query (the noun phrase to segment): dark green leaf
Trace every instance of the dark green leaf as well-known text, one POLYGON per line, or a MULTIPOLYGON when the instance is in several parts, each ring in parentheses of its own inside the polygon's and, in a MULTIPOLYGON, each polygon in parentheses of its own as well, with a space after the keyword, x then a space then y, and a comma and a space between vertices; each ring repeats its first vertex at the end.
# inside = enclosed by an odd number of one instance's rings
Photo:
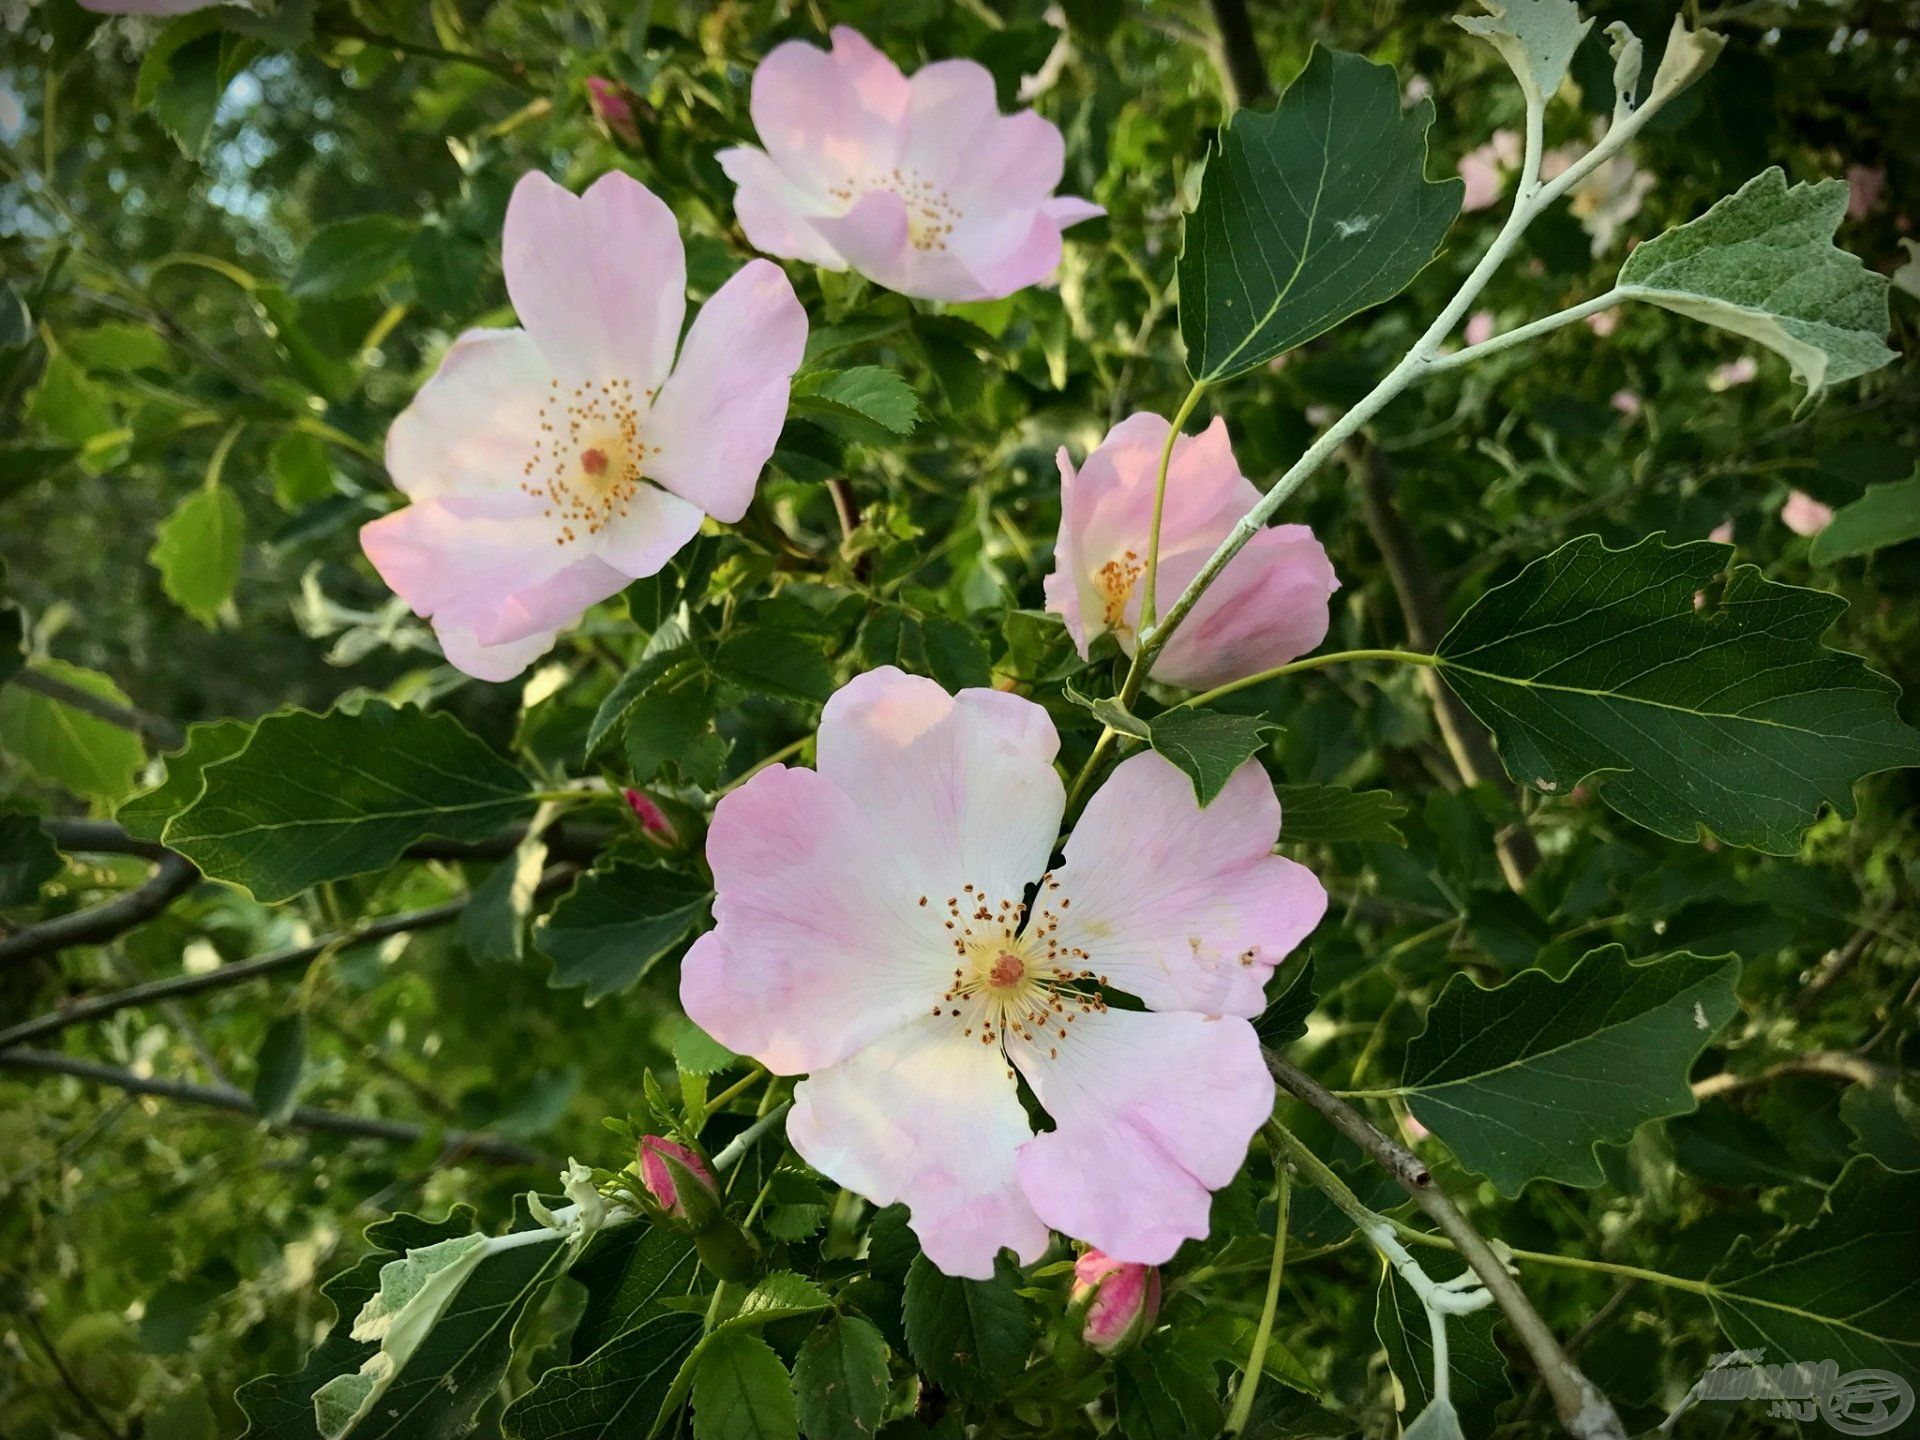
POLYGON ((1618 552, 1589 535, 1570 542, 1482 597, 1443 638, 1438 651, 1445 681, 1496 734, 1506 770, 1517 781, 1560 794, 1591 778, 1614 809, 1672 839, 1692 840, 1703 827, 1734 844, 1789 855, 1823 803, 1851 816, 1853 784, 1866 773, 1920 762, 1920 737, 1895 715, 1896 686, 1856 658, 1818 643, 1846 606, 1838 597, 1774 583, 1750 565, 1735 568, 1718 598, 1696 606, 1696 596, 1713 589, 1729 549, 1703 541, 1669 548, 1656 535, 1618 552))
POLYGON ((1115 1394, 1120 1430, 1128 1440, 1191 1440, 1197 1436, 1213 1436, 1219 1433, 1223 1419, 1213 1345, 1203 1338, 1171 1327, 1158 1331, 1120 1361, 1115 1374, 1115 1394))
POLYGON ((535 1387, 510 1405, 504 1417, 505 1432, 517 1440, 645 1440, 662 1416, 672 1382, 700 1339, 703 1328, 699 1315, 652 1308, 644 1317, 595 1350, 584 1361, 546 1371, 535 1387))
MULTIPOLYGON (((1498 1310, 1491 1307, 1446 1318, 1453 1402, 1465 1432, 1486 1436, 1494 1430, 1493 1411, 1512 1394, 1507 1362, 1493 1336, 1498 1310)), ((1374 1326, 1400 1390, 1402 1415, 1418 1416, 1433 1400, 1434 1360, 1430 1324, 1420 1299, 1392 1265, 1384 1265, 1375 1303, 1374 1326)), ((1425 1268, 1436 1281, 1450 1280, 1467 1269, 1464 1263, 1450 1256, 1441 1262, 1425 1261, 1425 1268)))
POLYGON ((1408 1044, 1401 1083, 1415 1117, 1446 1142, 1463 1164, 1512 1196, 1535 1178, 1595 1186, 1604 1178, 1593 1148, 1599 1143, 1624 1141, 1644 1122, 1693 1110, 1695 1103, 1686 1079, 1693 1063, 1739 1005, 1734 990, 1739 961, 1682 954, 1632 965, 1618 946, 1593 951, 1560 981, 1534 969, 1497 988, 1484 989, 1466 974, 1453 977, 1429 1012, 1425 1029, 1408 1044))
POLYGON ((37 897, 44 883, 62 871, 63 862, 56 847, 35 816, 13 811, 0 811, 0 907, 31 904, 37 897))
POLYGON ((756 1336, 739 1331, 723 1331, 714 1335, 702 1349, 693 1378, 694 1440, 799 1440, 797 1411, 788 1371, 772 1348, 756 1336))
POLYGON ((335 491, 333 473, 325 447, 320 440, 301 431, 289 429, 276 443, 271 458, 275 495, 282 507, 293 509, 330 496, 335 491))
POLYGON ((713 672, 748 695, 767 695, 806 702, 824 702, 834 689, 832 669, 820 651, 804 639, 776 628, 736 628, 720 645, 712 660, 713 672))
POLYGON ((574 1335, 575 1354, 589 1354, 640 1324, 658 1301, 683 1297, 692 1291, 701 1273, 692 1240, 681 1232, 635 1223, 599 1232, 569 1274, 587 1290, 587 1304, 574 1335))
POLYGON ((1199 200, 1189 217, 1178 271, 1181 328, 1190 373, 1211 382, 1241 373, 1398 294, 1433 259, 1462 202, 1461 180, 1426 180, 1426 135, 1435 115, 1431 99, 1402 110, 1400 81, 1392 67, 1318 47, 1273 112, 1235 111, 1209 158, 1199 200))
POLYGON ((1870 487, 1861 499, 1838 510, 1827 527, 1813 537, 1809 553, 1814 564, 1828 564, 1920 538, 1920 476, 1899 483, 1870 487))
POLYGON ((267 1029, 256 1055, 256 1072, 252 1093, 253 1103, 262 1120, 270 1126, 280 1125, 291 1115, 297 1102, 306 1065, 307 1024, 304 1012, 296 1011, 275 1019, 267 1029))
POLYGON ((194 804, 204 789, 204 767, 230 757, 245 747, 254 727, 235 718, 194 724, 188 727, 185 747, 165 757, 165 776, 159 785, 127 798, 115 812, 115 817, 130 834, 151 841, 160 841, 172 816, 194 804))
POLYGON ((1176 765, 1191 781, 1201 806, 1209 804, 1243 763, 1263 750, 1275 726, 1264 718, 1192 708, 1175 708, 1156 717, 1147 724, 1153 749, 1176 765))
POLYGON ((1840 1113, 1855 1137, 1853 1148, 1861 1154, 1873 1157, 1891 1171, 1920 1171, 1920 1088, 1905 1080, 1850 1088, 1841 1099, 1840 1113))
POLYGON ((1391 792, 1384 790, 1357 791, 1339 785, 1304 784, 1275 786, 1282 808, 1281 841, 1286 844, 1317 844, 1347 842, 1386 843, 1405 847, 1406 841, 1397 824, 1407 814, 1407 807, 1391 792))
POLYGON ((263 900, 282 900, 313 884, 386 867, 411 843, 430 836, 477 842, 529 808, 527 779, 451 717, 369 700, 357 713, 337 709, 322 715, 290 709, 262 718, 245 747, 230 758, 205 766, 205 790, 167 829, 168 841, 209 875, 244 887, 263 900))
POLYGON ((885 1409, 889 1380, 886 1341, 872 1324, 856 1316, 832 1316, 802 1344, 792 1372, 800 1425, 809 1440, 867 1440, 875 1434, 885 1409))
POLYGON ((910 1352, 922 1373, 951 1393, 975 1399, 987 1399, 1000 1386, 1016 1378, 1024 1369, 1031 1336, 1031 1318, 1018 1292, 1019 1270, 1003 1255, 997 1259, 994 1277, 984 1282, 947 1276, 922 1254, 914 1257, 906 1278, 904 1297, 904 1324, 910 1352))
POLYGON ((1308 1019, 1316 1005, 1314 964, 1311 958, 1283 965, 1270 980, 1267 992, 1268 1004, 1254 1026, 1262 1045, 1272 1048, 1282 1047, 1306 1034, 1308 1019))
POLYGON ((338 299, 363 294, 378 288, 396 274, 407 261, 415 229, 397 215, 373 214, 328 224, 314 233, 300 257, 287 290, 298 301, 338 299))
POLYGON ((671 870, 617 859, 583 876, 535 928, 535 947, 555 963, 549 984, 561 988, 584 985, 588 1004, 632 986, 668 949, 684 938, 710 906, 711 890, 701 882, 671 870))

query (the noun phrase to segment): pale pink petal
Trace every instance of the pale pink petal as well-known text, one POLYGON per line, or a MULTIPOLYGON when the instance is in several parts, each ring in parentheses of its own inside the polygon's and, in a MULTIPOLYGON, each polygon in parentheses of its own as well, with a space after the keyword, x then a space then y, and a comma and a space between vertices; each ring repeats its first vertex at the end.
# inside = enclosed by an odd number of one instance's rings
MULTIPOLYGON (((1081 592, 1089 573, 1083 564, 1080 534, 1085 524, 1084 511, 1089 507, 1075 502, 1079 489, 1078 473, 1065 446, 1061 446, 1055 455, 1061 482, 1061 519, 1056 540, 1053 570, 1042 580, 1046 610, 1061 616, 1080 656, 1087 657, 1091 639, 1081 606, 1081 592)), ((1096 595, 1093 606, 1095 621, 1099 619, 1099 600, 1096 595)))
POLYGON ((1718 392, 1749 383, 1758 375, 1758 362, 1752 355, 1743 355, 1732 361, 1726 362, 1714 368, 1707 377, 1707 385, 1710 390, 1718 392))
POLYGON ((1500 197, 1504 188, 1503 169, 1490 146, 1483 146, 1464 154, 1459 163, 1458 172, 1465 183, 1462 202, 1462 210, 1469 213, 1491 207, 1500 197))
POLYGON ((907 904, 926 892, 945 921, 944 900, 969 894, 991 908, 1022 901, 1024 889, 1044 873, 1064 810, 1064 787, 1052 763, 1058 747, 1058 733, 1044 708, 1022 697, 980 687, 949 695, 937 682, 884 666, 854 678, 826 703, 818 733, 818 769, 862 810, 865 825, 894 868, 914 875, 907 904))
POLYGON ((651 484, 642 484, 599 534, 587 542, 606 564, 631 580, 654 575, 699 532, 704 516, 700 507, 651 484))
POLYGON ((623 589, 629 580, 590 552, 556 542, 551 524, 540 519, 539 501, 515 492, 417 501, 361 528, 361 545, 384 581, 417 613, 471 633, 480 645, 497 645, 566 626, 591 605, 623 589))
POLYGON ((603 176, 577 197, 538 172, 529 172, 516 185, 507 210, 503 243, 503 265, 508 292, 519 318, 555 372, 571 380, 626 380, 637 393, 656 389, 669 370, 685 310, 685 255, 673 211, 641 183, 617 171, 603 176))
MULTIPOLYGON (((1306 525, 1287 525, 1261 530, 1239 551, 1203 595, 1154 661, 1152 678, 1187 689, 1203 690, 1280 666, 1320 646, 1330 624, 1329 600, 1339 583, 1323 547, 1306 525)), ((1169 556, 1161 562, 1157 588, 1163 614, 1215 552, 1212 546, 1169 556)), ((1136 592, 1127 614, 1136 629, 1142 596, 1136 592)), ((1123 648, 1132 653, 1134 628, 1121 635, 1123 648)))
POLYGON ((1019 210, 1000 217, 984 216, 961 221, 946 250, 921 258, 921 273, 947 274, 946 261, 960 265, 979 298, 1000 298, 1052 278, 1064 253, 1060 226, 1044 212, 1019 210))
POLYGON ((494 682, 510 680, 553 647, 558 631, 538 632, 524 638, 496 645, 482 645, 471 632, 436 621, 434 629, 448 663, 473 678, 494 682))
POLYGON ((792 182, 808 185, 823 197, 828 188, 886 172, 900 161, 910 100, 908 84, 898 67, 854 29, 840 25, 831 31, 831 55, 799 40, 778 45, 760 63, 753 74, 750 110, 762 146, 792 182))
POLYGON ((1883 167, 1854 164, 1847 167, 1846 175, 1849 191, 1847 214, 1850 219, 1860 219, 1872 213, 1879 205, 1886 187, 1886 173, 1883 167))
POLYGON ((944 1018, 926 1017, 844 1061, 815 1073, 797 1087, 787 1132, 796 1151, 818 1171, 878 1205, 906 1203, 911 1225, 931 1263, 949 1275, 990 1279, 999 1250, 1010 1247, 1024 1264, 1038 1259, 1051 1238, 1015 1181, 1015 1152, 1032 1134, 1005 1058, 997 1046, 980 1044, 944 1018))
POLYGON ((996 131, 1002 122, 992 75, 984 66, 970 59, 945 59, 925 65, 908 80, 910 96, 903 167, 921 181, 959 198, 980 193, 1003 206, 1025 201, 1035 203, 1058 185, 1064 162, 1064 145, 1056 127, 1027 111, 1037 126, 1020 125, 1016 138, 1040 152, 1024 156, 1024 169, 996 131), (995 189, 1009 182, 1019 189, 995 189))
POLYGON ((1732 543, 1734 538, 1734 525, 1732 519, 1726 519, 1716 526, 1709 532, 1708 539, 1717 543, 1726 544, 1732 543))
POLYGON ((1063 230, 1083 221, 1105 215, 1107 211, 1104 207, 1080 197, 1071 195, 1054 197, 1042 203, 1041 210, 1063 230))
POLYGON ((807 333, 806 315, 783 272, 770 261, 754 260, 743 267, 716 292, 695 318, 675 366, 644 422, 643 437, 650 453, 643 466, 645 475, 724 522, 738 522, 751 502, 757 478, 772 452, 785 420, 791 378, 803 355, 807 333))
POLYGON ((901 851, 861 804, 816 771, 772 765, 720 800, 706 844, 715 881, 717 929, 699 940, 682 962, 681 997, 686 1013, 718 1040, 784 1074, 820 1069, 844 1059, 930 1010, 950 982, 954 958, 942 908, 916 904, 923 890, 915 855, 901 851))
POLYGON ((1495 319, 1491 313, 1483 310, 1475 312, 1469 319, 1463 331, 1463 337, 1466 344, 1472 346, 1482 344, 1493 336, 1495 329, 1495 319))
POLYGON ((1250 1022, 1234 1017, 1111 1011, 1080 1016, 1065 1039, 1013 1040, 1009 1052, 1057 1128, 1023 1144, 1015 1160, 1019 1184, 1042 1221, 1129 1263, 1162 1264, 1186 1241, 1208 1235, 1212 1192, 1230 1183, 1244 1163, 1250 1138, 1271 1113, 1275 1091, 1250 1022))
POLYGON ((995 298, 952 250, 918 250, 913 246, 906 202, 892 190, 870 190, 843 215, 815 217, 813 225, 853 269, 895 292, 927 299, 966 301, 995 298))
POLYGON ((528 335, 520 329, 478 329, 466 331, 448 349, 437 370, 388 430, 386 465, 396 487, 416 499, 517 488, 525 478, 525 466, 535 450, 541 419, 541 406, 553 373, 528 335))
POLYGON ((836 271, 844 270, 847 264, 814 228, 809 217, 822 211, 821 202, 790 182, 766 154, 755 147, 741 146, 724 149, 716 156, 723 170, 736 185, 735 212, 749 243, 760 252, 805 262, 836 271))
POLYGON ((1792 489, 1780 512, 1780 520, 1796 534, 1805 537, 1817 535, 1830 524, 1834 516, 1833 508, 1797 489, 1792 489))
POLYGON ((1265 770, 1253 759, 1240 766, 1208 807, 1199 806, 1189 777, 1155 752, 1143 751, 1122 762, 1091 799, 1065 846, 1065 862, 1037 903, 1056 928, 1049 938, 1063 950, 1085 952, 1084 966, 1156 1010, 1181 1010, 1255 1017, 1264 1009, 1264 987, 1273 970, 1318 925, 1327 904, 1325 890, 1306 867, 1270 853, 1279 835, 1281 809, 1265 770))

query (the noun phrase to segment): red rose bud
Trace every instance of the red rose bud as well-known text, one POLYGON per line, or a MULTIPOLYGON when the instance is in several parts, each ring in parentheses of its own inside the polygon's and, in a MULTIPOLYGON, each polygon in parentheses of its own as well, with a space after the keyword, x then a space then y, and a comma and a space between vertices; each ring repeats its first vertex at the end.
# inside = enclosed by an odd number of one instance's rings
POLYGON ((1153 1328, 1160 1304, 1161 1282, 1156 1267, 1116 1260, 1092 1248, 1077 1259, 1069 1301, 1076 1307, 1085 1306, 1081 1335, 1088 1346, 1103 1356, 1114 1356, 1138 1342, 1153 1328))
POLYGON ((676 829, 658 804, 642 791, 631 787, 623 787, 621 793, 633 814, 649 837, 666 844, 677 843, 679 838, 676 829))
POLYGON ((690 1148, 650 1134, 638 1142, 638 1169, 643 1186, 667 1217, 686 1223, 697 1232, 719 1219, 722 1202, 718 1186, 704 1159, 690 1148))
POLYGON ((623 145, 638 148, 641 142, 634 93, 618 82, 599 76, 589 76, 585 82, 593 115, 603 130, 613 139, 623 145))

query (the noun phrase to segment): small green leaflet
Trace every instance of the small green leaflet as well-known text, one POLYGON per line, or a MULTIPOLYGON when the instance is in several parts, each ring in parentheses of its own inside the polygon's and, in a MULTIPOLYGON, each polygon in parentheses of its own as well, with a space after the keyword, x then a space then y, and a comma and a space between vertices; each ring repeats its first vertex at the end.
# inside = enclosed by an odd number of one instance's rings
POLYGON ((1179 707, 1154 718, 1148 725, 1152 748, 1177 766, 1192 781, 1198 802, 1203 806, 1210 804, 1241 765, 1264 749, 1276 726, 1264 717, 1179 707))
POLYGON ((1824 565, 1866 554, 1920 537, 1920 475, 1898 483, 1871 487, 1861 499, 1838 510, 1829 525, 1814 537, 1808 553, 1814 564, 1824 565))
POLYGON ((1841 1372, 1875 1368, 1910 1378, 1920 1373, 1920 1312, 1911 1301, 1915 1278, 1920 1276, 1920 1174, 1891 1172, 1864 1156, 1850 1161, 1830 1190, 1825 1205, 1809 1224, 1790 1231, 1763 1251, 1742 1238, 1708 1280, 1710 1302, 1722 1329, 1737 1347, 1765 1346, 1768 1362, 1833 1359, 1841 1372))
POLYGON ((188 158, 197 160, 206 147, 222 96, 235 75, 262 52, 260 44, 231 32, 221 16, 212 9, 185 16, 166 27, 147 48, 135 83, 134 108, 150 113, 168 131, 188 158))
POLYGON ((1198 202, 1187 218, 1178 274, 1180 323, 1190 373, 1209 383, 1239 374, 1328 330, 1352 314, 1395 297, 1433 259, 1460 207, 1465 185, 1456 177, 1436 182, 1425 179, 1426 136, 1435 112, 1430 99, 1402 112, 1400 83, 1393 68, 1339 51, 1318 48, 1272 113, 1236 110, 1209 157, 1198 202))
POLYGON ((870 1322, 856 1316, 831 1316, 802 1345, 794 1362, 793 1381, 801 1427, 810 1440, 872 1440, 884 1414, 889 1384, 886 1340, 870 1322))
POLYGON ((877 366, 860 366, 845 370, 804 372, 794 380, 792 399, 793 414, 814 420, 845 439, 883 443, 907 436, 914 429, 920 414, 918 399, 903 377, 894 371, 877 366))
POLYGON ((585 1003, 590 1004, 633 985, 661 955, 686 936, 711 905, 711 890, 701 882, 670 870, 617 858, 582 876, 534 930, 534 947, 555 962, 549 984, 556 988, 586 987, 585 1003))
POLYGON ((694 1440, 799 1440, 797 1408, 787 1369, 770 1346, 757 1336, 739 1331, 723 1331, 714 1335, 702 1348, 693 1378, 694 1440))
POLYGON ((203 625, 212 627, 222 606, 231 598, 238 578, 245 537, 245 518, 237 499, 222 485, 199 487, 180 502, 160 526, 148 558, 160 572, 163 589, 171 599, 203 625))
POLYGON ((352 297, 375 289, 397 274, 406 263, 415 234, 413 226, 393 214, 372 214, 328 224, 315 232, 300 257, 287 290, 296 301, 331 300, 352 297))
POLYGON ((915 1256, 905 1278, 904 1325, 910 1351, 921 1372, 950 1392, 969 1398, 984 1398, 1023 1372, 1031 1340, 1031 1319, 1018 1290, 1021 1275, 1002 1253, 991 1280, 977 1281, 949 1276, 938 1270, 922 1253, 915 1256))
POLYGON ((1356 791, 1340 785, 1303 784, 1275 786, 1282 808, 1282 844, 1302 844, 1348 842, 1382 842, 1404 847, 1407 841, 1396 824, 1407 814, 1407 807, 1387 790, 1356 791))
POLYGON ((1592 535, 1574 539, 1483 596, 1444 636, 1436 653, 1445 682, 1496 735, 1505 769, 1518 782, 1561 795, 1591 778, 1612 808, 1668 838, 1692 841, 1703 828, 1736 845, 1790 855, 1823 804, 1850 817, 1854 783, 1876 771, 1920 763, 1920 736, 1896 715, 1897 687, 1857 658, 1819 643, 1846 607, 1838 596, 1769 582, 1754 566, 1738 566, 1713 598, 1731 548, 1701 541, 1668 548, 1657 534, 1617 552, 1592 535))
POLYGON ((1582 20, 1574 0, 1479 0, 1484 16, 1455 16, 1455 23, 1498 49, 1520 83, 1525 94, 1535 106, 1543 106, 1562 85, 1574 53, 1594 23, 1592 19, 1582 20))
POLYGON ((1280 967, 1269 980, 1266 991, 1267 1006, 1254 1024, 1262 1046, 1279 1049, 1306 1034, 1309 1018, 1317 1003, 1314 962, 1309 958, 1292 958, 1280 967))
POLYGON ((413 842, 430 836, 469 841, 483 838, 531 808, 527 778, 449 715, 368 700, 357 713, 339 709, 320 715, 292 709, 263 717, 242 750, 203 769, 204 792, 167 825, 167 841, 211 876, 241 886, 263 901, 283 900, 316 883, 387 867, 413 842))
POLYGON ((1694 1061, 1737 1008, 1738 960, 1681 954, 1633 965, 1616 945, 1589 953, 1562 981, 1533 969, 1498 987, 1485 990, 1466 974, 1455 975, 1428 1012, 1425 1029, 1407 1046, 1400 1089, 1417 1118, 1449 1145, 1465 1168, 1490 1178, 1503 1194, 1514 1196, 1534 1178, 1588 1187, 1602 1182, 1595 1144, 1625 1141, 1641 1123, 1693 1110, 1695 1102, 1686 1079, 1694 1061))
MULTIPOLYGON (((22 764, 40 778, 76 794, 115 802, 130 791, 145 757, 139 738, 125 729, 15 683, 0 685, 0 755, 22 764)), ((54 659, 36 660, 28 669, 122 706, 128 699, 105 675, 54 659)))
POLYGON ((1896 357, 1883 341, 1889 329, 1888 280, 1833 244, 1833 236, 1846 213, 1849 185, 1839 178, 1787 187, 1783 171, 1770 167, 1695 220, 1639 245, 1629 256, 1618 277, 1618 292, 1746 337, 1780 353, 1809 393, 1878 369, 1896 357))

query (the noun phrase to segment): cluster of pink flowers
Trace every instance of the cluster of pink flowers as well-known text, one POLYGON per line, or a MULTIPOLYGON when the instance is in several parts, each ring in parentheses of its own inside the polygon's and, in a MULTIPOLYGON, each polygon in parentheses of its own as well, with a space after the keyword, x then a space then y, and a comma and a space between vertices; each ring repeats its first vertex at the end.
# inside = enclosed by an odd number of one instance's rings
MULTIPOLYGON (((1275 1097, 1253 1027, 1270 973, 1321 919, 1327 896, 1308 870, 1274 854, 1281 809, 1262 765, 1248 760, 1204 808, 1185 775, 1151 750, 1124 760, 1092 797, 1054 865, 1065 805, 1054 724, 1040 704, 994 689, 959 692, 886 667, 855 678, 828 701, 816 735, 817 769, 768 766, 720 801, 707 838, 716 924, 685 957, 685 1011, 719 1041, 800 1082, 787 1128, 792 1144, 818 1171, 880 1204, 904 1201, 928 1257, 951 1274, 985 1277, 1002 1248, 1033 1261, 1057 1229, 1096 1247, 1078 1267, 1088 1344, 1109 1354, 1153 1324, 1160 1263, 1207 1230, 1212 1193, 1235 1176, 1275 1097), (1019 1095, 1022 1078, 1054 1124, 1037 1134, 1019 1095)), ((645 185, 613 172, 576 196, 539 173, 521 179, 507 212, 502 260, 519 328, 464 333, 388 435, 388 470, 410 504, 364 527, 363 548, 383 579, 432 624, 451 663, 483 680, 517 675, 591 606, 659 569, 709 521, 738 522, 778 439, 808 334, 805 310, 778 265, 754 259, 708 299, 682 337, 686 260, 675 216, 645 185)), ((855 31, 839 28, 828 52, 797 41, 776 47, 754 74, 750 105, 760 144, 722 152, 742 229, 757 248, 933 300, 996 298, 1045 279, 1060 263, 1062 229, 1101 210, 1056 190, 1065 162, 1060 131, 1030 111, 1002 116, 988 71, 971 61, 937 61, 909 77, 855 31)), ((1061 450, 1061 524, 1046 597, 1084 655, 1102 633, 1135 650, 1166 419, 1141 413, 1118 425, 1077 468, 1061 450)), ((1279 666, 1321 643, 1337 579, 1313 534, 1294 524, 1264 530, 1233 559, 1154 661, 1153 680, 1198 690, 1279 666)), ((1259 499, 1219 422, 1171 444, 1157 576, 1163 610, 1259 499)), ((651 1136, 639 1160, 653 1204, 675 1217, 712 1185, 699 1156, 651 1136)), ((636 96, 597 78, 588 94, 596 120, 623 144, 641 143, 636 96)), ((648 837, 676 844, 674 825, 649 795, 622 792, 648 837)))

